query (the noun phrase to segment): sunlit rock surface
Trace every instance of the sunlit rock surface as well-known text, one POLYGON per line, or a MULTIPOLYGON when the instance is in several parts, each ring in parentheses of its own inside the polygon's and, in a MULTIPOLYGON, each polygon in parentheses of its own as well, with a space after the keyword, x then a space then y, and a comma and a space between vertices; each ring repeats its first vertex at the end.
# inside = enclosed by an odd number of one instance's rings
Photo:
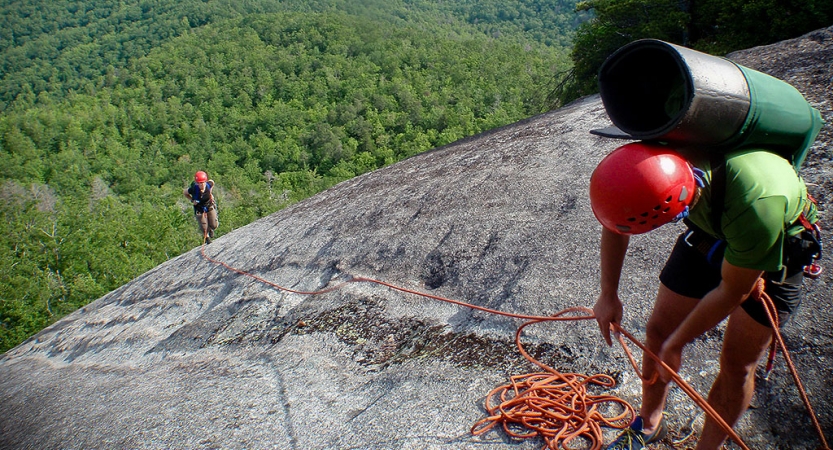
MULTIPOLYGON (((351 283, 326 294, 308 295, 285 292, 206 260, 197 247, 63 319, 0 358, 0 448, 67 449, 116 448, 445 449, 540 449, 541 440, 516 443, 498 430, 473 438, 468 429, 484 415, 483 396, 510 376, 538 370, 521 357, 512 341, 519 320, 497 316, 368 283, 351 283)), ((597 162, 621 143, 587 133, 609 123, 597 95, 552 112, 440 148, 346 182, 316 196, 221 237, 205 248, 207 256, 292 290, 315 291, 357 277, 368 277, 414 290, 513 313, 547 316, 570 306, 592 306, 597 293, 599 228, 589 208, 586 184, 597 162)), ((783 332, 828 436, 833 437, 833 387, 828 381, 833 355, 832 263, 827 253, 823 277, 806 284, 808 294, 802 309, 783 332)), ((594 322, 540 324, 526 330, 524 340, 532 354, 561 371, 611 374, 621 383, 610 392, 638 405, 640 386, 621 349, 604 345, 594 322)), ((729 55, 735 61, 792 82, 832 123, 833 27, 794 40, 729 55)), ((737 430, 751 448, 816 448, 819 444, 781 357, 768 382, 760 379, 751 410, 744 416, 737 430)), ((627 305, 623 326, 641 338, 656 289, 658 272, 680 227, 668 226, 652 234, 633 238, 620 292, 627 305)), ((722 326, 687 347, 683 376, 704 395, 717 372, 722 326)), ((821 132, 803 173, 825 208, 832 195, 830 125, 821 132)), ((676 388, 669 397, 670 439, 661 443, 667 447, 702 422, 701 412, 676 388)))

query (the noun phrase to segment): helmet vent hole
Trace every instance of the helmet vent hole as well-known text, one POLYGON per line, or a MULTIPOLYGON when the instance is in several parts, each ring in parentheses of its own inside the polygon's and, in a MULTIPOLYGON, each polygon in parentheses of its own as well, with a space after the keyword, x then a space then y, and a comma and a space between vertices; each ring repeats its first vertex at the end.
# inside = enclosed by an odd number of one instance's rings
POLYGON ((670 203, 672 200, 673 196, 668 196, 665 200, 666 203, 670 203))
POLYGON ((662 205, 658 205, 653 208, 655 212, 656 211, 659 211, 662 207, 662 205))
POLYGON ((645 212, 640 215, 642 217, 647 217, 649 214, 649 212, 645 212))

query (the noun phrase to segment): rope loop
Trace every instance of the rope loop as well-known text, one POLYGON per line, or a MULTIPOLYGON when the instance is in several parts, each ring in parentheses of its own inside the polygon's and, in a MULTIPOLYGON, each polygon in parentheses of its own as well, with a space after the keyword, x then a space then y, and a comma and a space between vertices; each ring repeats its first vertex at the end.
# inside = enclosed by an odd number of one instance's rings
MULTIPOLYGON (((206 254, 206 234, 201 251, 202 257, 208 261, 282 291, 303 295, 319 295, 340 289, 349 283, 364 282, 376 284, 390 289, 493 314, 527 321, 518 327, 515 334, 515 342, 521 354, 531 363, 541 368, 543 372, 512 376, 509 382, 494 389, 487 395, 484 403, 488 416, 475 423, 469 431, 474 435, 481 435, 500 425, 508 436, 518 439, 542 437, 547 445, 543 448, 572 450, 570 443, 575 440, 585 441, 593 450, 600 449, 603 443, 602 426, 621 429, 627 427, 636 415, 633 407, 624 400, 614 396, 594 392, 615 387, 616 381, 607 374, 586 375, 573 373, 562 373, 533 358, 524 348, 519 339, 524 327, 543 322, 589 320, 595 319, 592 310, 582 307, 567 308, 551 316, 541 316, 510 313, 409 289, 371 278, 355 276, 329 287, 312 291, 303 291, 290 289, 212 258, 206 254)), ((618 324, 612 323, 611 328, 615 333, 633 369, 644 382, 651 384, 657 380, 657 374, 650 380, 645 379, 626 343, 625 337, 642 350, 644 357, 650 358, 669 373, 673 381, 724 430, 733 441, 744 450, 750 450, 738 435, 702 397, 670 367, 618 324)), ((772 323, 775 337, 790 368, 801 395, 822 442, 822 450, 830 450, 809 400, 787 351, 777 325, 778 321, 774 305, 763 289, 763 280, 751 294, 762 300, 772 323)))

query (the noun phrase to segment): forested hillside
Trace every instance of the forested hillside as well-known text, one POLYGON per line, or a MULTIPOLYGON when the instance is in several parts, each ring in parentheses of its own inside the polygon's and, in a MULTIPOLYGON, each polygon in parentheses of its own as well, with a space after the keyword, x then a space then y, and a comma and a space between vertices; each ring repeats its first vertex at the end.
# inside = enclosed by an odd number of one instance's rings
POLYGON ((181 194, 197 169, 206 170, 216 182, 222 234, 347 179, 426 150, 547 110, 546 95, 570 65, 564 46, 578 21, 571 2, 482 2, 476 12, 471 2, 385 1, 149 1, 102 0, 82 2, 20 0, 0 7, 0 242, 0 351, 5 351, 52 322, 162 262, 200 244, 190 207, 181 194))
POLYGON ((406 25, 442 35, 455 34, 481 40, 486 36, 507 40, 530 41, 557 47, 569 46, 574 28, 589 14, 574 12, 576 0, 523 0, 511 1, 485 0, 476 2, 458 1, 435 2, 427 0, 192 0, 167 1, 146 0, 18 0, 3 2, 0 11, 0 112, 20 94, 36 95, 44 91, 59 95, 68 91, 88 91, 94 87, 98 78, 126 65, 164 43, 211 23, 252 14, 287 11, 316 12, 339 11, 397 26, 406 25))

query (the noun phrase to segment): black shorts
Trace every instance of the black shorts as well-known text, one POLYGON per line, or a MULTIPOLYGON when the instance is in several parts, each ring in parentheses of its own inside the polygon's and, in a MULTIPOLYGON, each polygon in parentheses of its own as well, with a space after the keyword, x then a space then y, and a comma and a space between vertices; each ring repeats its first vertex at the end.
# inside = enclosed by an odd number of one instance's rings
MULTIPOLYGON (((685 233, 678 238, 667 262, 660 275, 660 281, 672 291, 680 295, 700 299, 720 284, 721 276, 719 264, 710 264, 703 253, 685 242, 685 233)), ((791 314, 797 310, 802 299, 803 267, 788 267, 786 272, 768 272, 764 274, 765 284, 765 291, 772 299, 778 312, 780 324, 785 324, 791 314)), ((771 327, 768 317, 762 303, 750 297, 740 305, 755 320, 765 326, 771 327)), ((722 261, 722 249, 719 249, 711 260, 722 261)))

